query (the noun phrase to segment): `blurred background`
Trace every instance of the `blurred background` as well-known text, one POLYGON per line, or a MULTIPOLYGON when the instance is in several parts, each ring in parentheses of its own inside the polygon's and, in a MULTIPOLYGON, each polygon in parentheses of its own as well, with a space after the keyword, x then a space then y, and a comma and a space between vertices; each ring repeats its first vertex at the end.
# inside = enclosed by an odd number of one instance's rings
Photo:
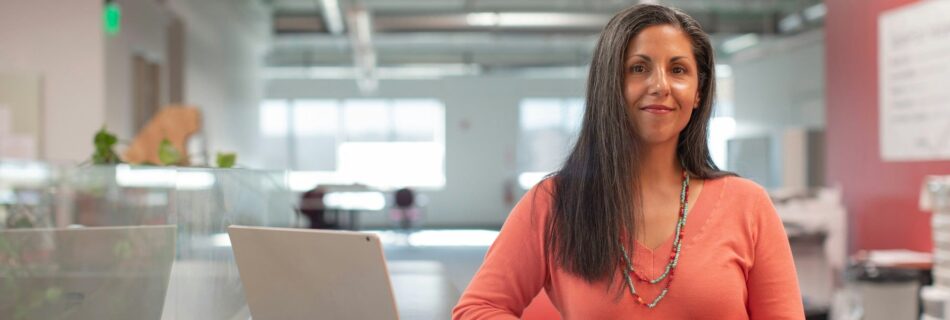
MULTIPOLYGON (((0 318, 53 318, 67 313, 59 301, 71 290, 105 290, 110 297, 130 296, 127 279, 75 285, 58 280, 79 259, 62 253, 118 246, 147 255, 161 249, 175 257, 153 261, 156 291, 141 296, 164 307, 152 314, 163 319, 247 319, 248 312, 225 230, 231 224, 368 231, 382 237, 403 318, 444 318, 478 267, 509 212, 526 191, 561 164, 574 142, 583 116, 586 74, 601 27, 618 11, 640 2, 659 3, 686 10, 711 35, 716 54, 717 97, 708 140, 715 164, 767 187, 790 236, 809 319, 944 319, 944 303, 950 295, 950 265, 942 249, 950 250, 950 184, 950 115, 950 27, 948 2, 933 0, 712 0, 625 1, 595 0, 0 0, 0 243, 0 276, 12 283, 0 289, 0 318), (171 235, 154 230, 120 229, 143 226, 174 226, 171 235), (419 275, 432 281, 422 289, 411 287, 419 275), (75 229, 88 229, 93 236, 62 236, 75 229), (143 236, 167 247, 138 246, 143 236)), ((541 296, 524 317, 557 317, 541 296)), ((128 268, 124 255, 95 271, 110 276, 128 268)), ((100 318, 104 315, 80 309, 74 318, 100 318)))

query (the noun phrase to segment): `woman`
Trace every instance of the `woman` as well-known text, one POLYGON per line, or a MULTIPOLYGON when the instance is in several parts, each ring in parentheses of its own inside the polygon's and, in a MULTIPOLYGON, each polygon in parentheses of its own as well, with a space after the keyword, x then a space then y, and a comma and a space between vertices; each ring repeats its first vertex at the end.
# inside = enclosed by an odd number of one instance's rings
POLYGON ((754 183, 719 170, 710 159, 706 138, 715 89, 715 64, 709 39, 695 20, 680 11, 657 5, 638 5, 618 13, 605 27, 595 50, 587 85, 586 111, 577 143, 560 170, 528 192, 513 210, 480 268, 453 312, 455 319, 517 318, 537 294, 543 289, 565 319, 805 319, 790 247, 782 224, 764 190, 754 183))

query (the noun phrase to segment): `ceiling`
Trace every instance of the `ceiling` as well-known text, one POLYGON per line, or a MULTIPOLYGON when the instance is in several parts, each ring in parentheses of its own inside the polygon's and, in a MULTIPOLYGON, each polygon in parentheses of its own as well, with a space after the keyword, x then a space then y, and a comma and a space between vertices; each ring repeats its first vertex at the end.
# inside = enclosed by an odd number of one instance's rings
MULTIPOLYGON (((602 0, 276 0, 260 0, 273 11, 273 41, 266 63, 272 68, 327 67, 355 67, 372 76, 375 69, 411 65, 459 65, 476 66, 479 73, 500 73, 531 68, 555 68, 585 66, 588 62, 600 29, 614 13, 637 2, 633 1, 602 0)), ((752 34, 762 38, 774 38, 818 27, 822 24, 824 6, 820 0, 670 0, 661 3, 682 9, 698 20, 712 36, 721 57, 733 53, 735 49, 723 50, 723 44, 738 36, 752 34), (819 6, 821 16, 814 13, 819 6)))

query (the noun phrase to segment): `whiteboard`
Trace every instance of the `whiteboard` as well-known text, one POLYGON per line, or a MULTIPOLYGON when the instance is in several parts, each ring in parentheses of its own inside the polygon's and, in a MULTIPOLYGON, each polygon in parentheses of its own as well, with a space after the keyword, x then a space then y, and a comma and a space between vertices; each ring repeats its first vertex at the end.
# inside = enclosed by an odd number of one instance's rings
POLYGON ((879 36, 878 40, 880 147, 883 161, 926 161, 950 159, 950 18, 950 1, 924 1, 882 13, 879 19, 879 36))

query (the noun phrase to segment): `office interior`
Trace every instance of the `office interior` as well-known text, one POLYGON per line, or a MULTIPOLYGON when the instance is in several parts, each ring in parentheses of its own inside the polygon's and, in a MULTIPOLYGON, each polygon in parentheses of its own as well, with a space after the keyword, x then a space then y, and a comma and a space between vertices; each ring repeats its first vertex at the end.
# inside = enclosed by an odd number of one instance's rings
MULTIPOLYGON (((714 163, 766 187, 789 234, 807 319, 950 319, 950 94, 949 2, 930 0, 713 0, 709 1, 527 0, 0 0, 0 319, 247 319, 251 317, 227 232, 228 225, 349 230, 374 234, 381 239, 400 319, 446 319, 512 209, 526 191, 561 165, 580 128, 589 63, 601 28, 619 10, 644 1, 678 7, 696 18, 711 36, 716 55, 717 96, 708 139, 714 163)), ((522 315, 526 319, 559 319, 558 311, 542 296, 522 315)))

